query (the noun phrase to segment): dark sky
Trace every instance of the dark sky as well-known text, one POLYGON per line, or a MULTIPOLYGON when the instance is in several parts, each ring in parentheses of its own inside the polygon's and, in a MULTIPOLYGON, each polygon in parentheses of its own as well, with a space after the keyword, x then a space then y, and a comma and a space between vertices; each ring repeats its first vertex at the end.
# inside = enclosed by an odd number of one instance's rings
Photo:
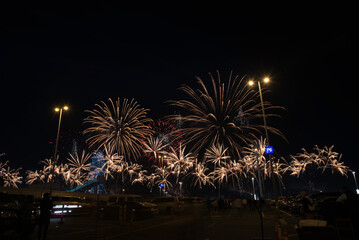
POLYGON ((134 98, 144 107, 151 109, 150 117, 158 118, 172 112, 164 102, 170 99, 178 99, 185 96, 176 89, 183 83, 197 88, 195 75, 207 80, 208 72, 220 71, 224 79, 231 69, 240 76, 257 77, 271 75, 270 92, 264 97, 277 105, 284 106, 286 111, 281 112, 282 118, 273 122, 287 137, 288 142, 274 138, 274 144, 282 156, 297 153, 302 146, 311 149, 314 145, 325 146, 335 145, 338 152, 343 153, 343 160, 354 169, 359 170, 357 159, 358 112, 357 104, 357 75, 354 71, 357 65, 357 59, 354 54, 357 44, 353 37, 358 28, 354 22, 354 7, 349 5, 276 5, 261 6, 259 2, 252 6, 217 3, 201 5, 142 5, 138 3, 132 6, 99 4, 86 5, 41 6, 16 4, 1 8, 0 70, 1 86, 0 105, 1 113, 0 136, 0 153, 5 152, 13 165, 34 168, 34 163, 51 156, 51 147, 48 143, 56 137, 57 116, 52 109, 59 104, 68 104, 71 110, 64 115, 62 129, 66 131, 73 130, 82 130, 82 121, 85 109, 92 109, 94 104, 111 97, 134 98))

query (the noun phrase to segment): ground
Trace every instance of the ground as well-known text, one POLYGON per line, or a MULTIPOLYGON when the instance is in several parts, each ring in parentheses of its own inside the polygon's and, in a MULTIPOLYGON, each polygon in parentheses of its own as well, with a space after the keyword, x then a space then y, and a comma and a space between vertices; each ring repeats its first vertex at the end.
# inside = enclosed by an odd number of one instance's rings
MULTIPOLYGON (((131 224, 121 224, 116 220, 96 219, 95 214, 64 218, 64 223, 58 223, 60 219, 55 218, 51 220, 48 236, 49 240, 94 239, 128 239, 132 240, 143 239, 154 239, 159 240, 172 239, 208 239, 212 240, 219 239, 260 239, 260 218, 258 212, 247 208, 241 209, 238 216, 236 209, 228 209, 220 211, 212 211, 209 213, 206 209, 195 206, 187 208, 183 213, 172 216, 161 215, 145 220, 135 221, 131 224)), ((263 224, 264 222, 264 237, 270 239, 275 239, 275 223, 278 217, 282 218, 282 228, 288 230, 289 239, 298 239, 294 226, 297 222, 299 218, 274 208, 266 207, 264 211, 263 224)), ((33 239, 37 239, 34 234, 33 239)))

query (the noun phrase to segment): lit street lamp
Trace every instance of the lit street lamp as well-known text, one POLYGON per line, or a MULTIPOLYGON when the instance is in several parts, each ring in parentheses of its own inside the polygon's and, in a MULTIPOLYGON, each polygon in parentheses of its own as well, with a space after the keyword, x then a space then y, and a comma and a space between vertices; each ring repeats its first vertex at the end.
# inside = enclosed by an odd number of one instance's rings
POLYGON ((355 173, 355 171, 352 171, 352 172, 354 179, 356 187, 356 193, 359 194, 359 190, 356 178, 355 173))
POLYGON ((252 179, 253 193, 253 197, 255 201, 256 199, 255 188, 254 181, 254 177, 252 177, 251 181, 252 179))
POLYGON ((179 182, 180 186, 180 196, 182 196, 182 182, 179 182))
POLYGON ((50 196, 51 196, 53 188, 54 170, 57 160, 57 152, 59 137, 60 130, 61 124, 61 122, 63 110, 67 111, 69 109, 68 106, 65 106, 61 108, 56 107, 55 110, 57 112, 59 112, 59 119, 57 133, 55 148, 54 152, 54 156, 52 164, 51 182, 50 183, 50 196))
MULTIPOLYGON (((265 128, 265 133, 267 141, 267 144, 270 145, 268 131, 265 113, 264 105, 263 101, 261 85, 260 81, 257 81, 259 92, 262 110, 263 119, 265 128)), ((274 197, 277 204, 277 196, 278 198, 276 183, 274 176, 273 169, 273 165, 271 157, 269 157, 270 165, 270 171, 273 187, 274 197)), ((263 80, 264 83, 267 83, 271 80, 267 77, 266 76, 263 80)), ((255 82, 253 81, 255 80, 251 80, 247 83, 251 86, 253 86, 255 82)))

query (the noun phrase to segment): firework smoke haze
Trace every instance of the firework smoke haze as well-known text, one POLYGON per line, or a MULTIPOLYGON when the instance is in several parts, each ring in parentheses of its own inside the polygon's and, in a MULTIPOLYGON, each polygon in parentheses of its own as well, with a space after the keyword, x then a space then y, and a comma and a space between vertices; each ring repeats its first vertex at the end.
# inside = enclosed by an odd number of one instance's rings
MULTIPOLYGON (((186 85, 181 86, 179 89, 185 92, 190 99, 186 100, 169 101, 169 105, 181 108, 184 112, 184 116, 181 119, 183 123, 182 128, 177 131, 184 136, 184 144, 192 147, 191 152, 197 153, 213 145, 219 144, 228 149, 229 155, 233 158, 239 158, 242 147, 260 136, 263 130, 261 105, 258 101, 258 92, 248 88, 243 79, 240 79, 238 75, 233 76, 231 71, 227 84, 222 83, 218 70, 216 79, 209 73, 211 81, 212 89, 208 88, 202 78, 196 77, 200 88, 195 90, 186 85), (246 121, 238 121, 241 119, 246 119, 246 121)), ((269 102, 265 102, 264 105, 267 117, 275 116, 268 111, 278 107, 272 106, 269 102)), ((282 134, 275 128, 268 126, 268 130, 280 135, 282 134)), ((177 121, 178 115, 170 115, 169 119, 177 121)))
POLYGON ((94 147, 98 149, 106 145, 110 145, 114 147, 120 156, 124 156, 126 160, 132 159, 136 160, 141 154, 142 148, 141 150, 142 141, 150 135, 151 131, 145 124, 152 120, 146 117, 148 109, 141 108, 139 104, 133 99, 129 100, 124 98, 121 105, 119 97, 115 102, 109 97, 109 105, 102 101, 101 104, 95 104, 96 108, 97 109, 85 111, 90 115, 84 119, 83 123, 90 125, 84 132, 90 147, 94 147))

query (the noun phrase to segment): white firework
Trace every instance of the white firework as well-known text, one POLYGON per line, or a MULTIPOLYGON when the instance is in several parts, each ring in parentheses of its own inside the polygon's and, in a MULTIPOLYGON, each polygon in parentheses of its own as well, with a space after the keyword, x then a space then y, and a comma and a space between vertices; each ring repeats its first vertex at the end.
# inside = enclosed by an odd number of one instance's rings
POLYGON ((27 175, 26 180, 27 178, 26 184, 32 184, 36 181, 40 180, 41 175, 41 171, 39 174, 38 170, 33 171, 29 170, 27 171, 27 175))
POLYGON ((343 155, 341 155, 337 158, 339 159, 332 159, 330 165, 333 175, 335 171, 336 172, 337 172, 344 176, 347 176, 347 173, 351 171, 349 167, 344 165, 344 162, 341 162, 341 156, 343 155))
POLYGON ((205 156, 204 154, 206 161, 207 161, 219 166, 222 164, 220 163, 226 162, 230 157, 227 153, 228 148, 223 148, 225 147, 221 144, 214 144, 208 149, 206 149, 205 156))
POLYGON ((197 162, 197 160, 196 158, 193 169, 190 173, 190 174, 193 178, 192 184, 195 188, 197 185, 200 189, 204 186, 208 184, 213 186, 215 189, 215 186, 212 181, 212 178, 206 173, 208 170, 205 163, 203 162, 197 162))
POLYGON ((170 152, 167 153, 168 158, 167 156, 168 165, 171 170, 171 173, 175 175, 176 177, 176 182, 178 182, 180 177, 183 175, 187 174, 187 173, 193 166, 195 158, 192 154, 193 153, 185 153, 185 151, 186 147, 182 147, 181 143, 178 150, 177 148, 177 150, 172 147, 170 147, 170 152))
POLYGON ((112 178, 113 178, 113 173, 122 173, 124 169, 126 164, 125 164, 123 156, 119 156, 118 154, 114 152, 114 148, 110 146, 105 146, 104 149, 105 154, 104 155, 104 160, 105 162, 100 170, 104 172, 105 177, 106 181, 109 177, 112 178))
POLYGON ((244 147, 244 151, 243 152, 244 156, 241 161, 244 165, 244 169, 247 173, 250 172, 254 177, 256 176, 257 168, 257 162, 258 160, 259 171, 264 174, 263 175, 264 179, 270 176, 270 172, 269 169, 270 165, 270 161, 266 160, 265 153, 266 139, 260 138, 260 139, 251 144, 250 143, 248 147, 244 147))
POLYGON ((154 138, 151 135, 148 139, 147 137, 147 141, 143 143, 144 149, 143 151, 146 153, 152 154, 156 160, 159 154, 164 154, 165 152, 165 148, 169 145, 164 143, 163 138, 159 139, 158 137, 154 138))
POLYGON ((153 173, 147 177, 147 187, 150 189, 151 193, 154 186, 155 186, 156 182, 159 177, 160 176, 155 173, 153 173))
POLYGON ((126 166, 123 172, 124 173, 126 173, 124 174, 123 175, 123 182, 125 178, 125 174, 128 176, 130 181, 132 180, 132 178, 137 176, 142 169, 143 166, 136 163, 131 163, 127 164, 126 162, 126 166))
POLYGON ((87 162, 90 160, 92 154, 89 154, 84 151, 86 150, 83 150, 81 156, 78 155, 77 152, 73 155, 74 154, 69 153, 69 158, 67 158, 69 167, 70 167, 72 172, 75 174, 79 174, 84 172, 88 172, 90 168, 91 163, 87 162))
MULTIPOLYGON (((20 176, 20 172, 21 168, 16 169, 12 169, 8 164, 9 164, 9 161, 8 160, 0 164, 0 180, 4 181, 3 182, 3 186, 8 187, 17 187, 19 186, 17 185, 22 183, 22 177, 20 176)), ((1 157, 5 155, 5 153, 1 153, 0 156, 1 157)))
POLYGON ((224 165, 217 167, 208 175, 213 179, 214 183, 215 182, 217 181, 220 186, 223 183, 228 181, 228 175, 230 172, 230 171, 228 167, 229 166, 224 165))
POLYGON ((350 170, 350 168, 344 164, 341 160, 342 155, 338 153, 333 151, 334 146, 328 147, 325 146, 323 149, 319 148, 317 145, 313 148, 314 152, 310 153, 303 148, 302 149, 302 153, 298 153, 298 154, 294 156, 289 156, 292 160, 290 163, 289 171, 291 171, 291 175, 294 175, 298 177, 306 171, 307 167, 312 165, 318 168, 318 169, 322 169, 322 173, 324 173, 326 169, 331 169, 333 175, 336 171, 337 172, 344 176, 347 176, 347 174, 350 170))
MULTIPOLYGON (((52 159, 46 159, 40 162, 44 165, 43 172, 50 173, 51 173, 53 167, 53 163, 52 159)), ((55 167, 56 169, 56 166, 55 167)))
POLYGON ((159 185, 163 184, 163 185, 165 189, 170 189, 168 188, 172 187, 172 183, 168 180, 170 173, 167 168, 162 167, 158 167, 156 166, 155 174, 157 175, 157 179, 156 177, 155 180, 154 185, 159 185))
POLYGON ((240 179, 243 175, 243 177, 247 177, 247 175, 245 171, 244 170, 244 166, 242 162, 241 161, 237 161, 233 160, 234 161, 228 161, 230 162, 226 165, 228 169, 228 177, 232 178, 233 182, 235 181, 233 180, 237 180, 238 184, 240 179))
POLYGON ((22 178, 24 178, 20 176, 20 172, 21 168, 15 169, 11 169, 10 166, 7 166, 2 172, 2 178, 4 183, 3 183, 5 187, 13 187, 18 188, 18 184, 21 184, 22 182, 22 178))
POLYGON ((142 170, 138 172, 136 178, 133 179, 131 183, 132 185, 136 183, 140 183, 143 184, 147 181, 148 181, 149 176, 148 178, 147 174, 146 176, 147 170, 142 170))

